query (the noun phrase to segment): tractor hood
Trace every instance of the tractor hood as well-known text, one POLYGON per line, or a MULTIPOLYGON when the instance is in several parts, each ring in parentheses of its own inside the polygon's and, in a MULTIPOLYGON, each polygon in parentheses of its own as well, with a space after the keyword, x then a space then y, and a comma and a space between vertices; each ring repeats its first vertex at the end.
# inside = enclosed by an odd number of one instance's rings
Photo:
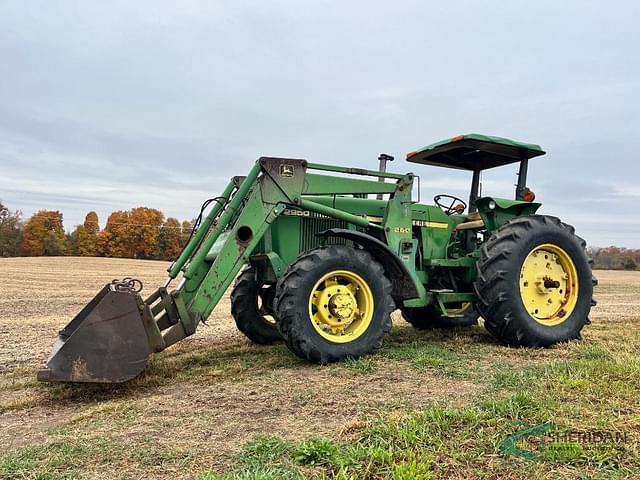
POLYGON ((546 154, 539 145, 519 142, 506 138, 476 134, 465 134, 431 144, 421 149, 407 154, 407 161, 421 164, 474 171, 479 171, 518 162, 546 154))

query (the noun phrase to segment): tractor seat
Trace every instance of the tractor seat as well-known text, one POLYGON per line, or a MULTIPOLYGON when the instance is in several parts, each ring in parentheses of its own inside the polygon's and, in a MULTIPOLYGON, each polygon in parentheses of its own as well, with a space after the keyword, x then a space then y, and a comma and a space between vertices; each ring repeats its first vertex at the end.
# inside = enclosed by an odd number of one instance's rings
POLYGON ((485 225, 478 211, 469 213, 466 217, 465 222, 458 224, 455 229, 458 230, 483 229, 485 225))

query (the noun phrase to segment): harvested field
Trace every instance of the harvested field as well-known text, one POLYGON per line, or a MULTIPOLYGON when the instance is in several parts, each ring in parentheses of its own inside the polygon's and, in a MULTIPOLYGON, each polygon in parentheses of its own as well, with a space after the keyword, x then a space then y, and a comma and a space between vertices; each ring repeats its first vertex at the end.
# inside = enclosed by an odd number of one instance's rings
POLYGON ((502 348, 480 326, 452 331, 416 331, 397 316, 383 351, 364 359, 331 366, 305 365, 282 346, 260 347, 251 345, 234 327, 227 296, 197 334, 153 358, 143 377, 123 386, 44 385, 35 381, 35 372, 48 355, 57 331, 110 279, 128 276, 142 279, 147 293, 164 281, 166 262, 63 257, 0 259, 0 404, 0 439, 5 451, 0 457, 0 478, 273 478, 327 477, 332 478, 578 478, 638 478, 640 472, 638 445, 640 419, 640 272, 595 272, 601 283, 595 295, 599 302, 584 333, 584 341, 544 350, 502 348), (626 433, 624 445, 580 445, 544 454, 535 462, 502 455, 497 450, 500 440, 520 427, 550 421, 567 430, 606 430, 626 433))

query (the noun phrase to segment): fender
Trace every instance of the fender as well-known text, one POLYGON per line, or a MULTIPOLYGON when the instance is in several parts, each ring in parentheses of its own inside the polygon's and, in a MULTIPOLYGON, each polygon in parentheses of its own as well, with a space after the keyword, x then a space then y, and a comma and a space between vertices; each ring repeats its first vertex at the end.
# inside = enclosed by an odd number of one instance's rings
POLYGON ((540 203, 515 200, 511 200, 493 197, 484 197, 477 200, 476 204, 479 213, 487 229, 491 232, 496 230, 509 221, 518 216, 522 216, 533 215, 541 207, 540 203))
POLYGON ((419 293, 412 276, 410 272, 405 264, 398 255, 394 252, 384 243, 370 235, 359 231, 345 229, 336 228, 326 230, 317 234, 317 236, 325 238, 334 237, 346 239, 354 242, 373 255, 375 259, 383 265, 385 271, 392 281, 392 295, 396 301, 409 299, 419 297, 419 293))

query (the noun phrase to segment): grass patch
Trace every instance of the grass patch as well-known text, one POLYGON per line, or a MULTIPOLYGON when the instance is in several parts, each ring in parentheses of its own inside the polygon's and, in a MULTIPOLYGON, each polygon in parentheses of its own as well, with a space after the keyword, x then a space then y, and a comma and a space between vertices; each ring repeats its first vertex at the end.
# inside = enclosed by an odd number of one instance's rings
MULTIPOLYGON (((207 452, 194 447, 188 450, 166 447, 150 436, 122 440, 120 432, 129 431, 142 413, 128 398, 142 386, 178 382, 200 382, 266 375, 278 368, 319 368, 300 365, 282 346, 265 349, 246 347, 237 350, 180 352, 157 359, 154 368, 162 370, 163 362, 168 362, 169 371, 152 381, 153 369, 137 382, 119 387, 85 386, 79 389, 66 385, 51 387, 51 397, 87 403, 79 413, 51 432, 51 439, 43 445, 18 449, 0 457, 0 478, 77 478, 93 465, 125 465, 137 472, 154 467, 199 470, 198 478, 211 480, 315 478, 324 479, 419 478, 463 477, 470 478, 501 477, 506 471, 519 478, 599 478, 622 478, 640 475, 637 434, 640 430, 640 359, 636 353, 620 352, 602 344, 588 343, 560 347, 557 359, 549 352, 514 351, 493 346, 492 363, 488 363, 482 348, 463 341, 459 349, 455 344, 418 342, 415 338, 405 343, 393 343, 389 349, 367 358, 325 367, 337 375, 367 375, 395 368, 413 368, 417 382, 424 371, 447 375, 456 369, 481 384, 480 391, 471 403, 456 407, 441 401, 429 402, 423 410, 401 409, 390 398, 387 408, 360 415, 358 428, 348 429, 338 438, 309 438, 294 442, 275 437, 260 437, 248 443, 227 461, 224 469, 206 469, 198 458, 207 452), (532 461, 501 455, 498 447, 506 437, 527 426, 551 421, 561 430, 620 429, 629 432, 629 444, 584 445, 576 442, 555 442, 545 445, 522 442, 535 450, 537 458, 532 461), (103 432, 104 439, 89 435, 92 429, 103 432), (547 360, 516 361, 537 355, 547 360)), ((288 394, 302 407, 326 400, 322 391, 305 387, 288 394)), ((414 332, 400 332, 399 336, 418 335, 414 332)))
MULTIPOLYGON (((308 439, 293 445, 276 439, 268 440, 281 447, 276 454, 266 457, 253 443, 246 446, 240 454, 242 461, 222 478, 275 478, 272 472, 279 472, 281 478, 356 479, 385 478, 502 478, 507 471, 512 478, 630 478, 640 474, 640 455, 638 451, 640 363, 636 355, 615 352, 598 345, 587 344, 568 349, 562 360, 520 364, 495 364, 484 372, 484 390, 471 405, 456 408, 436 403, 424 409, 401 414, 385 412, 367 419, 364 426, 338 439, 308 439), (535 460, 524 460, 518 457, 501 454, 499 448, 504 439, 527 426, 541 424, 550 421, 561 431, 625 428, 629 430, 626 444, 612 442, 592 443, 557 441, 542 443, 536 438, 521 441, 518 446, 531 449, 536 455, 535 460), (616 419, 621 422, 621 427, 616 426, 616 419)), ((445 365, 459 365, 465 355, 441 347, 410 343, 382 354, 389 360, 424 362, 424 368, 439 368, 445 365), (435 365, 429 359, 438 357, 435 365)), ((413 368, 422 368, 421 363, 414 364, 413 368)))
POLYGON ((371 357, 363 357, 365 358, 354 359, 350 359, 342 363, 347 368, 363 374, 369 374, 375 372, 377 368, 376 367, 375 360, 371 357))
POLYGON ((20 448, 0 458, 0 477, 10 479, 35 478, 79 478, 82 473, 92 470, 94 465, 136 465, 142 470, 151 466, 186 465, 192 460, 192 454, 186 451, 164 447, 151 438, 143 438, 132 442, 121 439, 103 438, 86 438, 74 439, 71 436, 50 441, 43 445, 20 448))
POLYGON ((304 479, 300 470, 295 466, 294 457, 295 448, 293 444, 277 438, 267 437, 261 437, 248 442, 240 452, 233 456, 232 460, 238 467, 234 470, 223 474, 208 470, 199 475, 199 480, 250 480, 304 479))

